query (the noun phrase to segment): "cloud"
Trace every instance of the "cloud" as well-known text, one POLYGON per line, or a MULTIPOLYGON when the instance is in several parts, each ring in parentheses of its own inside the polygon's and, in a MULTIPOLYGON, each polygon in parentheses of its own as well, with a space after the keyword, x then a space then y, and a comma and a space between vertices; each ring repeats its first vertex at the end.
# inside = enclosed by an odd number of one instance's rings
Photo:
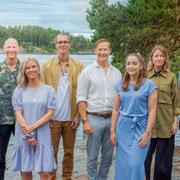
POLYGON ((0 19, 1 25, 9 26, 20 25, 38 25, 47 27, 51 27, 60 30, 62 30, 70 32, 78 32, 89 33, 92 31, 88 28, 88 24, 86 21, 86 9, 87 9, 89 5, 89 1, 87 0, 60 0, 62 1, 56 0, 25 0, 27 1, 21 0, 8 0, 1 2, 0 11, 0 19))
MULTIPOLYGON (((62 30, 73 33, 86 33, 88 34, 93 32, 88 28, 88 23, 86 20, 86 11, 89 6, 89 0, 12 0, 2 0, 0 8, 0 19, 1 25, 7 26, 22 25, 37 25, 41 26, 54 28, 60 30, 62 30)), ((116 0, 111 0, 111 2, 116 2, 116 0)), ((124 1, 126 0, 121 0, 124 1)))

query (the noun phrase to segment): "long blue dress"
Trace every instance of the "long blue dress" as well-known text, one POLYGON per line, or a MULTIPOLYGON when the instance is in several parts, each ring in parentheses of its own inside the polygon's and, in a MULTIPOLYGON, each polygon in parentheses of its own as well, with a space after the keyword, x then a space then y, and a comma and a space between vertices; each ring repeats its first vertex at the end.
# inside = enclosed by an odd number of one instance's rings
MULTIPOLYGON (((15 140, 12 158, 12 170, 15 171, 28 172, 32 171, 41 172, 50 172, 57 167, 55 163, 53 149, 51 139, 49 123, 47 122, 36 130, 36 137, 37 143, 36 147, 31 147, 28 143, 24 136, 21 128, 18 123, 16 123, 15 132, 15 140)), ((37 121, 47 113, 47 109, 55 109, 55 97, 54 90, 49 86, 42 83, 38 88, 32 88, 28 87, 24 89, 17 87, 14 91, 12 99, 12 103, 15 110, 22 110, 23 116, 27 123, 30 125, 37 121)))
POLYGON ((121 103, 119 111, 119 116, 116 125, 116 136, 117 140, 116 149, 116 157, 115 162, 116 160, 115 171, 115 180, 144 180, 145 173, 144 172, 144 163, 147 152, 149 147, 149 143, 143 148, 139 148, 139 139, 141 135, 145 132, 147 124, 148 114, 148 98, 156 88, 153 82, 149 79, 145 79, 140 87, 136 92, 134 89, 134 84, 129 83, 128 87, 128 91, 123 91, 121 87, 121 81, 117 87, 117 91, 119 94, 121 103))

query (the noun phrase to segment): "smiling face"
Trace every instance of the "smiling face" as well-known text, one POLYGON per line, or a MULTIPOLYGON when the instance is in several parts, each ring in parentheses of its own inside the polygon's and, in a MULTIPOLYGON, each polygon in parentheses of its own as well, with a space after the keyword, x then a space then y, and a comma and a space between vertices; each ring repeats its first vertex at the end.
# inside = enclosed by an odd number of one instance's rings
POLYGON ((166 59, 163 53, 158 49, 156 50, 155 50, 152 56, 152 62, 154 65, 154 69, 159 69, 160 71, 163 67, 166 61, 166 59))
POLYGON ((12 38, 11 38, 7 40, 6 40, 4 44, 4 50, 6 57, 6 59, 11 60, 15 60, 17 59, 17 55, 19 50, 19 46, 16 40, 12 38))
POLYGON ((111 48, 109 46, 109 42, 100 42, 97 46, 95 50, 95 53, 97 57, 97 62, 101 62, 99 63, 103 62, 108 61, 108 56, 109 56, 111 52, 111 48))
POLYGON ((126 72, 131 76, 138 76, 140 72, 141 68, 142 70, 142 65, 139 60, 136 56, 131 56, 131 55, 127 57, 126 64, 126 72))
POLYGON ((31 60, 29 60, 25 65, 25 71, 24 71, 26 78, 27 76, 28 82, 30 80, 39 79, 40 74, 40 70, 38 65, 35 61, 31 60))
POLYGON ((56 39, 56 48, 58 52, 59 55, 64 55, 68 54, 71 47, 71 44, 68 36, 66 35, 58 35, 56 39))

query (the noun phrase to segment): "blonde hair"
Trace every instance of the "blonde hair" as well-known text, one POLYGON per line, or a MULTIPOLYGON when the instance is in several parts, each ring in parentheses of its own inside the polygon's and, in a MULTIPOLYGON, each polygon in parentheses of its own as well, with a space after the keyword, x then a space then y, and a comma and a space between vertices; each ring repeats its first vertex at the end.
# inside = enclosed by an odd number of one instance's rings
POLYGON ((31 61, 36 63, 36 64, 39 69, 39 74, 38 74, 40 81, 41 79, 40 70, 40 66, 38 61, 34 58, 30 57, 29 57, 23 61, 20 67, 20 71, 18 77, 18 86, 21 87, 26 88, 28 85, 28 79, 25 73, 26 69, 26 67, 27 63, 31 61))
POLYGON ((14 38, 10 38, 6 39, 6 41, 4 43, 3 48, 5 48, 8 43, 13 41, 19 49, 19 44, 17 40, 14 38))
POLYGON ((107 39, 103 38, 99 39, 95 42, 95 48, 97 48, 97 46, 101 43, 105 42, 108 43, 109 48, 111 49, 110 43, 107 39))
POLYGON ((148 72, 149 71, 153 70, 154 66, 152 59, 153 56, 156 50, 158 50, 162 52, 165 58, 165 63, 162 69, 162 71, 166 71, 166 70, 170 69, 169 61, 169 57, 167 49, 162 45, 160 43, 159 45, 155 45, 150 54, 148 63, 147 68, 148 72))
POLYGON ((64 36, 68 37, 68 40, 70 44, 71 42, 70 37, 68 33, 62 32, 58 34, 57 35, 54 40, 54 42, 53 40, 54 44, 56 44, 58 39, 60 36, 64 36))
MULTIPOLYGON (((133 56, 137 58, 139 62, 142 66, 142 70, 141 68, 139 74, 137 81, 137 83, 135 85, 134 90, 138 90, 141 85, 143 81, 146 76, 146 67, 144 62, 144 58, 138 53, 133 53, 129 54, 126 58, 126 63, 128 58, 128 57, 133 56)), ((130 76, 127 71, 125 71, 122 83, 122 87, 123 91, 128 91, 128 85, 130 80, 130 76)))

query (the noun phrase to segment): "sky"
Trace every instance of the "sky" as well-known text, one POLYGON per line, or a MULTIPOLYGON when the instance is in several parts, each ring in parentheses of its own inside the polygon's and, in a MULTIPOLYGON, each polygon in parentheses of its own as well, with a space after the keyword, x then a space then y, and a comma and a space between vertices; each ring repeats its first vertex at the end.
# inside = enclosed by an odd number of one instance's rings
MULTIPOLYGON (((89 7, 89 0, 0 0, 0 25, 3 26, 27 25, 36 25, 46 27, 51 27, 51 28, 67 32, 73 33, 74 35, 78 34, 82 34, 88 36, 92 34, 92 30, 89 29, 88 24, 86 20, 86 11, 89 7)), ((110 3, 114 3, 118 1, 124 3, 128 0, 109 0, 110 3)))

